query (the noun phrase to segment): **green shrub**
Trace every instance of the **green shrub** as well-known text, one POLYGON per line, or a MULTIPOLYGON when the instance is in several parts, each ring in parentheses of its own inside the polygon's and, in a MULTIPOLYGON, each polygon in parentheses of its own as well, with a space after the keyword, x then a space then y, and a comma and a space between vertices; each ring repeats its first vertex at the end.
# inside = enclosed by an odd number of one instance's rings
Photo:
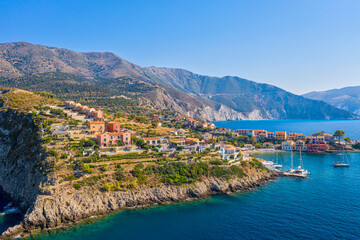
POLYGON ((233 165, 230 167, 230 169, 234 175, 235 175, 241 178, 245 176, 244 170, 243 169, 238 167, 239 166, 233 165))
POLYGON ((71 181, 76 179, 77 178, 73 175, 70 175, 66 177, 65 176, 64 181, 71 181))
POLYGON ((73 183, 73 187, 77 190, 80 190, 81 189, 81 185, 79 183, 75 183, 74 185, 73 183))

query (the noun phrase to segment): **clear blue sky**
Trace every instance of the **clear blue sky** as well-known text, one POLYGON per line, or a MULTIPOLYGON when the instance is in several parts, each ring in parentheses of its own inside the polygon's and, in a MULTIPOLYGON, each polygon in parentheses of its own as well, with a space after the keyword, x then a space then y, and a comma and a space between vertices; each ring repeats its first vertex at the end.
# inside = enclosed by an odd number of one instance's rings
POLYGON ((50 1, 0 0, 0 42, 25 41, 44 45, 67 48, 78 51, 110 51, 140 66, 158 66, 183 68, 197 73, 215 76, 233 75, 260 82, 273 84, 298 94, 313 90, 322 90, 360 84, 360 0, 236 0, 216 1, 176 0, 160 1, 154 0, 138 1, 134 0, 124 1, 90 1, 72 0, 50 1))

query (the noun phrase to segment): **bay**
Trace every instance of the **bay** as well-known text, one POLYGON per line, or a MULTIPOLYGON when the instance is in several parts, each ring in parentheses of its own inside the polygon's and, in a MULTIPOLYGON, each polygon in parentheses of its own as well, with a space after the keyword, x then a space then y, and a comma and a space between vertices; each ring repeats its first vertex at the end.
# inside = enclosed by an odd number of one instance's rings
MULTIPOLYGON (((298 179, 281 177, 265 186, 243 193, 227 196, 221 195, 195 202, 169 205, 140 210, 121 211, 108 217, 98 220, 93 223, 76 226, 66 230, 49 234, 45 232, 34 239, 82 239, 86 240, 99 239, 152 239, 156 240, 169 239, 360 239, 360 233, 359 225, 360 217, 360 154, 352 153, 348 155, 350 162, 350 168, 334 168, 330 165, 340 157, 335 154, 311 154, 303 153, 304 167, 313 174, 307 179, 298 179)), ((338 129, 343 129, 350 138, 360 138, 360 121, 288 121, 270 120, 268 121, 242 121, 216 122, 217 126, 236 129, 242 128, 265 129, 271 131, 282 130, 310 134, 314 132, 324 130, 331 133, 338 129)), ((275 153, 265 153, 255 155, 266 160, 273 160, 277 157, 285 170, 291 167, 291 157, 289 152, 275 153)), ((299 155, 294 153, 294 166, 299 165, 299 155)), ((0 226, 3 230, 9 223, 5 226, 0 220, 0 226)))
POLYGON ((332 134, 339 129, 344 130, 347 136, 353 139, 357 139, 360 138, 360 120, 243 120, 239 121, 217 121, 213 123, 218 127, 223 127, 233 129, 262 129, 273 132, 278 131, 283 131, 301 133, 308 135, 312 134, 316 132, 324 131, 327 133, 332 134))

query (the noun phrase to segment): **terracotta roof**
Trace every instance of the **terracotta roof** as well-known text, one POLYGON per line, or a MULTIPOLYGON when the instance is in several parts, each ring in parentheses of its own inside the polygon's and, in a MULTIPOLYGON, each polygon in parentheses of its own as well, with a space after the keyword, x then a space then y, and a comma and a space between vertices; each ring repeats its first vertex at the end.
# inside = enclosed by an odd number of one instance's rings
POLYGON ((161 140, 161 138, 159 137, 145 137, 143 138, 146 142, 146 140, 161 140))
POLYGON ((185 139, 171 139, 172 142, 180 142, 185 141, 185 139))

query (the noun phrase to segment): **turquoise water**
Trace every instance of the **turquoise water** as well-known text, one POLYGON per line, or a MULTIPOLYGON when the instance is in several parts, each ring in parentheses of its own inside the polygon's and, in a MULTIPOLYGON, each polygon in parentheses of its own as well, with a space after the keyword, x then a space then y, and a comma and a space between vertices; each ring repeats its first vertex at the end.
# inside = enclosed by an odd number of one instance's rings
MULTIPOLYGON (((122 211, 118 213, 90 224, 78 226, 67 230, 37 237, 37 239, 49 240, 82 239, 90 240, 101 239, 147 239, 151 240, 174 239, 267 239, 360 239, 360 154, 354 153, 348 155, 350 161, 350 168, 334 168, 330 165, 338 159, 338 155, 303 154, 304 167, 313 174, 307 179, 280 178, 264 186, 248 192, 229 196, 217 196, 197 202, 170 205, 141 210, 122 211)), ((359 121, 329 121, 325 121, 328 128, 340 128, 359 137, 359 121), (353 124, 352 131, 347 124, 353 124)), ((296 125, 310 132, 318 131, 317 127, 320 121, 310 122, 311 124, 305 122, 285 121, 285 126, 289 128, 296 125)), ((291 167, 290 153, 278 153, 279 163, 283 164, 283 171, 291 167)), ((257 127, 248 127, 240 126, 235 128, 268 128, 259 126, 258 122, 274 123, 273 129, 282 126, 278 121, 240 121, 257 127)), ((256 156, 269 160, 273 160, 277 156, 273 153, 263 153, 256 156)), ((299 155, 294 153, 294 167, 299 164, 299 155)), ((5 226, 0 220, 0 226, 3 230, 5 226)), ((228 122, 229 126, 236 122, 228 122)))
POLYGON ((307 135, 324 130, 325 132, 333 134, 337 129, 341 129, 345 131, 346 135, 352 138, 360 138, 360 120, 341 120, 337 121, 317 120, 255 120, 253 121, 219 121, 213 123, 218 127, 222 127, 234 129, 262 129, 273 132, 277 131, 282 130, 289 132, 294 132, 303 133, 307 135))
MULTIPOLYGON (((199 202, 164 206, 143 210, 124 211, 89 225, 82 226, 60 233, 45 236, 43 239, 150 239, 281 239, 360 239, 359 223, 360 219, 360 154, 349 154, 351 168, 334 168, 330 165, 339 157, 334 155, 303 154, 304 167, 313 174, 307 179, 280 178, 263 187, 258 188, 252 191, 231 196, 217 196, 199 202)), ((290 154, 286 153, 279 153, 279 162, 284 165, 284 170, 291 167, 290 154)), ((269 153, 257 156, 271 161, 275 155, 269 153)), ((298 155, 294 153, 294 166, 299 164, 298 155)))

